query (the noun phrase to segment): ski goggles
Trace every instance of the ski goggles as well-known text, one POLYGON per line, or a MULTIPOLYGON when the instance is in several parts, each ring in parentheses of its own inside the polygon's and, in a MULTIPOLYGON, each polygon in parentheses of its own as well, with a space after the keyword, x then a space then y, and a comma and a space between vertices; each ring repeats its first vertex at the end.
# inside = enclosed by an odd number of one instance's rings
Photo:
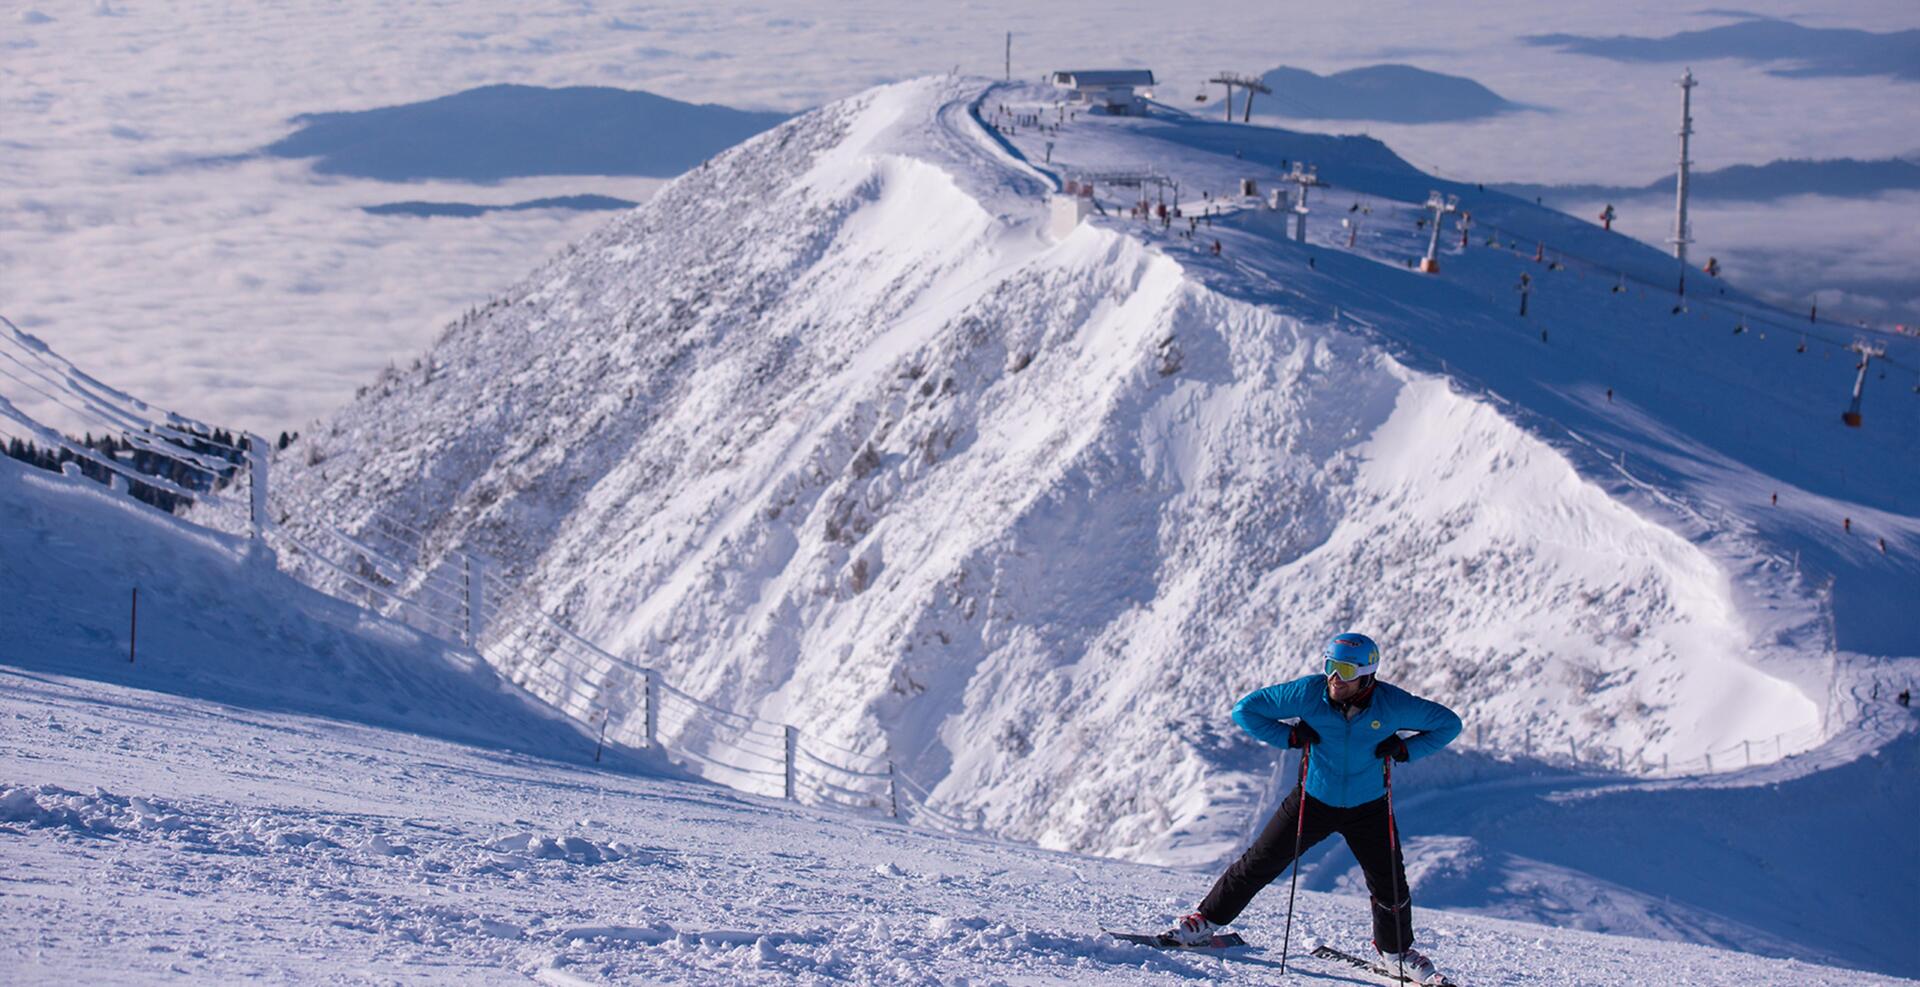
POLYGON ((1343 681, 1353 681, 1360 677, 1374 674, 1378 667, 1378 661, 1364 665, 1355 662, 1328 657, 1325 661, 1325 674, 1330 677, 1337 677, 1343 681))

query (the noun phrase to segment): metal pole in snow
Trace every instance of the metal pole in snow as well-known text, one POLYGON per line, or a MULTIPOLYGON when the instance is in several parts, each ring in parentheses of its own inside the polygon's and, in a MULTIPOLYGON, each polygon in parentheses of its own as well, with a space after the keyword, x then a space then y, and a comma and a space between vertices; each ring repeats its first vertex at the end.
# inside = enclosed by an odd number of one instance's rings
POLYGON ((594 759, 596 763, 600 762, 604 746, 604 741, 607 723, 610 718, 608 709, 600 711, 600 727, 594 759))
POLYGON ((890 804, 890 816, 895 819, 899 819, 899 806, 895 775, 895 763, 890 759, 887 763, 888 789, 890 804))
POLYGON ((474 639, 471 630, 473 623, 473 597, 474 591, 471 555, 462 554, 462 600, 463 618, 462 627, 464 643, 472 646, 474 639))
POLYGON ((462 553, 466 590, 463 601, 465 610, 465 632, 468 644, 477 647, 482 637, 487 617, 486 589, 486 560, 469 553, 462 553))
POLYGON ((784 729, 785 735, 785 798, 790 801, 796 801, 796 765, 795 760, 797 741, 797 728, 787 725, 784 729))
POLYGON ((138 589, 135 585, 132 590, 130 617, 129 664, 134 663, 137 637, 137 605, 138 589))
POLYGON ((252 538, 258 540, 262 538, 268 521, 268 445, 264 437, 251 433, 246 433, 246 458, 248 465, 249 486, 250 532, 252 538))
POLYGON ((652 749, 658 745, 657 737, 658 721, 657 717, 658 703, 657 675, 649 668, 643 671, 644 680, 645 724, 645 740, 647 748, 652 749))

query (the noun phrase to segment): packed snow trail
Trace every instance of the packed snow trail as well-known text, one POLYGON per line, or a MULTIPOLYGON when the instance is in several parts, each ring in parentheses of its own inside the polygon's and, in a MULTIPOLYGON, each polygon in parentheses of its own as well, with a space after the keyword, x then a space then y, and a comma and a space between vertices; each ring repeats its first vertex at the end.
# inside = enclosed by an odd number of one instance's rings
MULTIPOLYGON (((16 983, 230 982, 245 979, 341 983, 641 983, 1154 984, 1275 982, 1282 895, 1265 894, 1237 926, 1260 949, 1232 959, 1165 952, 1107 940, 1099 924, 1157 927, 1187 906, 1209 876, 911 830, 850 815, 805 810, 703 784, 610 772, 294 713, 248 710, 88 679, 0 666, 0 960, 16 983)), ((1831 985, 1898 983, 1886 977, 1683 945, 1598 935, 1421 909, 1420 942, 1455 978, 1472 985, 1725 983, 1831 985)), ((1365 899, 1303 890, 1294 929, 1302 951, 1316 941, 1359 949, 1365 899)), ((1305 957, 1289 961, 1289 984, 1351 985, 1351 971, 1305 957)))

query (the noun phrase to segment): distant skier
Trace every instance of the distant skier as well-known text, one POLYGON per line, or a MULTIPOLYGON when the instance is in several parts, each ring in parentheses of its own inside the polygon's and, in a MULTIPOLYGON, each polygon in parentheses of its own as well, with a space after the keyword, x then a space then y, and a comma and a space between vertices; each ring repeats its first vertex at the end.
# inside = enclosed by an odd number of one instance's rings
POLYGON ((1445 981, 1427 958, 1414 949, 1409 892, 1397 838, 1391 833, 1382 762, 1387 758, 1405 762, 1432 754, 1456 738, 1463 728, 1458 716, 1445 707, 1375 678, 1381 662, 1378 646, 1364 634, 1344 633, 1331 638, 1323 648, 1323 672, 1262 689, 1241 698, 1232 710, 1232 719, 1255 738, 1278 747, 1309 748, 1305 784, 1290 793, 1250 847, 1218 879, 1195 911, 1178 921, 1164 936, 1183 944, 1204 943, 1240 915, 1250 900, 1294 862, 1296 843, 1302 851, 1339 832, 1361 867, 1372 898, 1374 947, 1383 969, 1400 970, 1415 984, 1445 981), (1399 730, 1420 731, 1405 739, 1399 730))

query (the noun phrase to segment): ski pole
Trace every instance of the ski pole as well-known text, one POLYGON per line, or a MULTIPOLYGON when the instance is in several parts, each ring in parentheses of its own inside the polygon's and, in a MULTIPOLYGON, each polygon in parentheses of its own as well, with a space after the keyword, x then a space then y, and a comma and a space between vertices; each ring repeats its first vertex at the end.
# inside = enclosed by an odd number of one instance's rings
POLYGON ((1296 841, 1292 863, 1292 871, 1281 961, 1281 972, 1285 974, 1297 883, 1303 833, 1306 796, 1304 788, 1311 744, 1303 744, 1301 748, 1299 780, 1297 790, 1301 799, 1297 818, 1296 841))
MULTIPOLYGON (((1393 907, 1396 939, 1409 939, 1410 935, 1403 935, 1400 913, 1404 900, 1401 893, 1400 880, 1401 869, 1398 865, 1399 851, 1396 825, 1392 807, 1391 790, 1391 766, 1393 758, 1389 756, 1383 762, 1383 776, 1387 803, 1390 852, 1389 866, 1393 891, 1396 901, 1393 907)), ((1410 943, 1399 940, 1397 953, 1398 959, 1398 980, 1405 982, 1404 970, 1405 954, 1410 943)))

